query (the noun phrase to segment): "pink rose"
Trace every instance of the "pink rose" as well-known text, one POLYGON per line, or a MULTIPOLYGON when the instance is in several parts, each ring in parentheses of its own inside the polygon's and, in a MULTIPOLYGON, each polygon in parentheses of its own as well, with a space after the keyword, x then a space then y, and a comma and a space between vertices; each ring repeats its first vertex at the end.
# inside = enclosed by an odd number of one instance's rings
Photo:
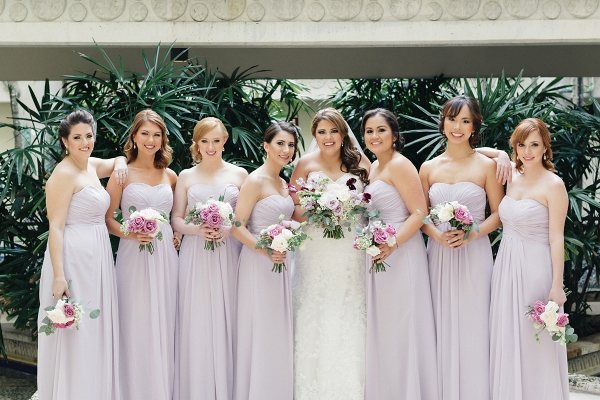
POLYGON ((396 228, 392 225, 387 223, 385 229, 387 233, 391 236, 396 234, 397 232, 396 228))
POLYGON ((129 221, 128 226, 128 230, 131 232, 136 233, 140 232, 144 229, 145 223, 146 222, 144 218, 140 216, 139 216, 129 221))
POLYGON ((156 221, 154 220, 148 220, 145 222, 144 229, 143 227, 144 232, 148 234, 152 234, 155 233, 158 227, 158 225, 156 221))
POLYGON ((455 211, 454 214, 454 218, 459 221, 464 223, 465 224, 469 225, 473 223, 473 220, 468 210, 462 207, 458 207, 455 211))
POLYGON ((373 238, 376 243, 381 244, 382 244, 386 243, 390 236, 386 230, 384 229, 376 229, 373 234, 373 238))
POLYGON ((568 314, 562 313, 558 313, 557 318, 557 323, 556 323, 558 327, 564 327, 569 323, 568 314))
POLYGON ((63 306, 63 312, 65 316, 69 318, 73 318, 75 315, 75 309, 71 304, 67 303, 66 302, 63 306))
POLYGON ((540 317, 540 314, 537 314, 534 312, 529 315, 531 315, 531 319, 535 322, 540 325, 544 325, 545 324, 540 317))
POLYGON ((341 217, 343 213, 343 207, 341 203, 338 203, 338 206, 332 210, 334 215, 337 217, 341 217))
POLYGON ((545 312, 546 304, 543 302, 539 300, 534 303, 533 310, 535 313, 539 315, 545 312))
POLYGON ((206 221, 207 225, 211 228, 217 228, 221 226, 222 226, 223 222, 222 218, 218 212, 217 213, 211 214, 211 215, 208 221, 206 221))
POLYGON ((333 210, 337 209, 340 205, 340 203, 338 199, 336 198, 331 198, 325 204, 327 208, 333 211, 333 210))
POLYGON ((276 227, 270 231, 269 230, 269 235, 271 238, 272 239, 274 238, 282 232, 284 228, 282 225, 276 225, 276 227))

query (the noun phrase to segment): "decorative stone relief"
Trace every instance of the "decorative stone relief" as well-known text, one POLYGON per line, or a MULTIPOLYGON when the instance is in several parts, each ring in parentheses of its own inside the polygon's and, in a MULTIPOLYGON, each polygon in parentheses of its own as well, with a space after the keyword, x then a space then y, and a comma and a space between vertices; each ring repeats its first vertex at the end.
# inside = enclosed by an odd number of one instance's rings
POLYGON ((5 2, 4 0, 0 0, 0 13, 1 15, 3 11, 5 6, 5 2))
POLYGON ((271 0, 271 10, 277 18, 284 20, 292 20, 298 17, 301 13, 304 7, 304 0, 271 0))
POLYGON ((564 4, 567 11, 572 15, 579 18, 586 18, 592 15, 597 9, 599 4, 599 0, 564 0, 564 4))
POLYGON ((94 15, 103 20, 112 20, 116 18, 122 14, 124 10, 126 2, 125 0, 89 0, 90 2, 91 9, 94 15))
POLYGON ((141 2, 137 2, 130 6, 129 11, 130 16, 134 21, 139 22, 144 21, 146 18, 148 13, 148 9, 146 5, 141 2))
POLYGON ((555 19, 559 16, 561 11, 561 7, 557 2, 552 0, 545 3, 542 8, 543 13, 547 18, 551 19, 555 19))
POLYGON ((421 0, 388 0, 389 10, 392 15, 397 18, 401 20, 407 20, 417 15, 421 8, 422 3, 421 0))
POLYGON ((442 6, 438 3, 436 2, 432 2, 434 3, 429 3, 426 9, 426 13, 428 17, 431 21, 436 21, 440 19, 443 14, 443 10, 442 6))
POLYGON ((196 3, 191 6, 190 11, 190 15, 194 20, 199 22, 204 21, 207 17, 209 12, 207 6, 202 3, 196 3))
POLYGON ((83 4, 79 3, 73 3, 69 8, 69 15, 72 20, 78 22, 80 22, 84 20, 87 14, 87 9, 83 4))
POLYGON ((215 15, 219 18, 223 20, 232 20, 238 17, 242 14, 245 9, 245 0, 210 0, 210 5, 211 9, 215 15))
POLYGON ((537 10, 538 6, 538 0, 504 0, 505 7, 509 14, 517 18, 526 18, 530 16, 537 10))
POLYGON ((362 8, 362 0, 327 0, 327 7, 331 14, 338 19, 345 21, 352 19, 358 15, 362 8))
POLYGON ((22 4, 20 3, 16 3, 11 6, 9 10, 9 14, 12 20, 19 22, 23 21, 26 17, 28 12, 26 7, 22 4))
POLYGON ((324 17, 325 11, 324 7, 320 4, 315 2, 315 3, 310 4, 307 8, 306 12, 308 16, 312 21, 317 22, 321 20, 324 17))
POLYGON ((165 20, 171 21, 176 19, 182 16, 186 12, 188 0, 152 0, 152 7, 155 13, 161 18, 165 20))
POLYGON ((369 20, 373 21, 377 21, 381 19, 384 11, 382 6, 379 3, 375 2, 370 2, 365 8, 365 13, 369 20))
POLYGON ((263 6, 259 3, 254 3, 247 7, 246 12, 248 16, 252 21, 256 22, 261 21, 265 14, 265 10, 263 6))
POLYGON ((51 21, 56 19, 61 16, 64 12, 66 8, 66 0, 31 0, 31 6, 33 14, 39 18, 46 21, 51 21))
POLYGON ((466 19, 470 18, 476 14, 479 8, 480 4, 480 0, 446 0, 446 7, 449 13, 456 18, 461 19, 466 19))
POLYGON ((484 15, 489 19, 491 20, 495 20, 501 16, 502 10, 501 6, 496 2, 495 1, 491 1, 491 2, 486 3, 483 8, 484 15))

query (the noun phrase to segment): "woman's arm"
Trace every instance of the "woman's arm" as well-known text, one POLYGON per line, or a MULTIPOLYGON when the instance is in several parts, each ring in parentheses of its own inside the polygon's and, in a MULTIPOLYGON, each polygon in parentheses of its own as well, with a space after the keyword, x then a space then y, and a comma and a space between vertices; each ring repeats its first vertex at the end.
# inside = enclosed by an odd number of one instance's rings
POLYGON ((241 188, 235 211, 236 219, 241 225, 238 227, 234 225, 233 230, 233 236, 237 238, 242 244, 256 252, 268 258, 275 263, 285 263, 286 253, 273 250, 263 249, 254 249, 257 239, 251 234, 247 228, 247 224, 251 213, 257 202, 261 199, 262 189, 262 185, 258 178, 251 174, 245 181, 241 188))
MULTIPOLYGON (((446 232, 442 232, 432 223, 427 224, 423 224, 421 228, 422 230, 429 238, 434 240, 444 247, 450 248, 450 239, 455 237, 454 230, 452 233, 446 232)), ((429 181, 430 169, 434 167, 430 160, 429 162, 423 163, 419 172, 419 176, 426 204, 423 217, 427 216, 429 213, 430 204, 429 195, 429 190, 431 185, 429 181)))
POLYGON ((547 198, 549 217, 549 239, 551 255, 553 276, 552 285, 548 300, 556 302, 561 307, 566 301, 566 296, 563 289, 564 259, 564 226, 569 204, 568 195, 563 182, 557 176, 554 182, 550 183, 549 188, 549 193, 547 198))
POLYGON ((181 172, 176 184, 174 195, 174 202, 171 217, 171 223, 173 230, 185 235, 197 235, 201 236, 206 240, 212 240, 214 236, 215 231, 211 229, 204 224, 200 225, 188 224, 185 223, 185 218, 188 214, 187 195, 188 188, 192 186, 190 170, 186 170, 181 172))
POLYGON ((116 172, 115 177, 116 181, 118 185, 123 185, 125 182, 128 174, 127 159, 123 156, 119 156, 114 158, 108 159, 103 159, 94 157, 90 157, 89 162, 96 171, 99 178, 104 178, 113 175, 113 171, 116 172))
POLYGON ((410 214, 409 218, 402 224, 396 235, 396 244, 390 248, 386 243, 378 246, 381 252, 374 260, 387 258, 393 251, 412 237, 420 229, 423 224, 422 219, 426 216, 427 205, 421 186, 418 173, 412 162, 403 156, 400 156, 390 162, 391 181, 403 200, 410 214))
MULTIPOLYGON (((301 159, 300 159, 294 170, 290 179, 290 184, 294 185, 298 191, 300 188, 296 181, 301 178, 306 181, 308 173, 305 171, 305 167, 306 163, 301 159)), ((294 211, 292 217, 295 221, 302 222, 307 221, 306 217, 302 217, 306 211, 301 207, 299 197, 294 193, 290 193, 294 202, 294 211)))
POLYGON ((52 175, 49 179, 46 185, 46 202, 49 225, 49 232, 48 245, 53 271, 54 278, 52 292, 54 299, 60 299, 64 294, 68 297, 70 297, 67 281, 65 277, 63 265, 64 237, 64 230, 69 207, 75 186, 76 174, 65 171, 61 168, 57 167, 52 175))
POLYGON ((507 153, 503 151, 494 148, 484 147, 474 149, 479 153, 487 157, 495 160, 497 165, 496 170, 496 178, 500 184, 504 185, 507 182, 512 184, 512 177, 513 165, 507 153))

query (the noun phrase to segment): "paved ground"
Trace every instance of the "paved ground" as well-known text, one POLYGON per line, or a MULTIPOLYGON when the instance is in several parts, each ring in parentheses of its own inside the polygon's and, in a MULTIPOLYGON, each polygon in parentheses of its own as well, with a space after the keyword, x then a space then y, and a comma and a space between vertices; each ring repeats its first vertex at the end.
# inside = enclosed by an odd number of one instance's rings
POLYGON ((577 392, 571 392, 570 396, 570 400, 596 400, 600 399, 600 395, 592 394, 577 392))

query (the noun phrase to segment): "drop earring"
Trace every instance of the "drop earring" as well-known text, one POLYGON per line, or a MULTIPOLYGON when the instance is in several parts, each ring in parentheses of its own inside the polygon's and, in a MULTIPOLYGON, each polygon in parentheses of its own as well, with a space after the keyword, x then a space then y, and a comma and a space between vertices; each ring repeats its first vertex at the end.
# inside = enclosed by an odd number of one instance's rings
POLYGON ((547 157, 545 152, 543 155, 543 160, 547 160, 547 157))
POLYGON ((65 150, 66 155, 69 155, 69 151, 67 147, 65 150))
POLYGON ((269 154, 267 151, 266 158, 268 159, 269 158, 269 154))

